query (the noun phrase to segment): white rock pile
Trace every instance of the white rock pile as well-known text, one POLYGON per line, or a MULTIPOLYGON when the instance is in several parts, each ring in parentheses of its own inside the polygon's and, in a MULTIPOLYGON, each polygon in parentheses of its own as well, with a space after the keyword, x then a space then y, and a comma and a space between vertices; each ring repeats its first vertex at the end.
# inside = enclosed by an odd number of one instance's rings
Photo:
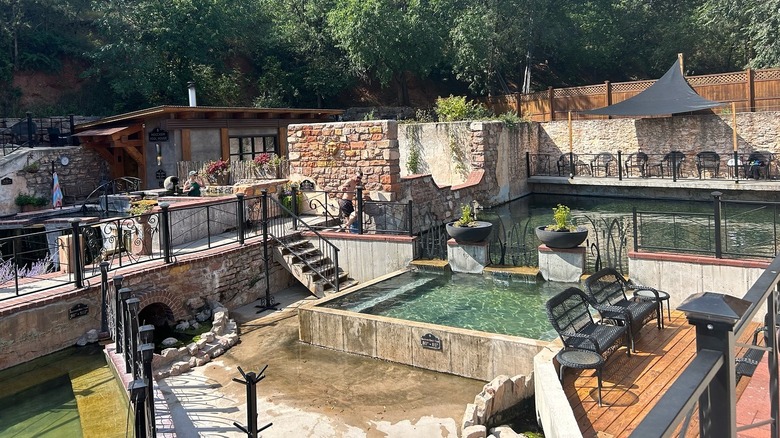
POLYGON ((514 432, 509 426, 499 426, 491 428, 488 435, 486 424, 495 423, 494 417, 507 417, 506 414, 526 399, 532 397, 534 393, 533 376, 528 377, 521 375, 511 377, 500 375, 484 386, 483 391, 476 396, 474 403, 468 404, 465 410, 461 426, 461 438, 512 438, 525 436, 514 432))
MULTIPOLYGON (((211 330, 202 334, 197 342, 193 342, 184 347, 163 349, 160 355, 155 355, 153 360, 152 367, 155 372, 155 379, 159 379, 182 374, 197 366, 202 366, 223 353, 238 342, 239 338, 237 325, 235 321, 228 318, 228 310, 220 305, 216 305, 210 312, 213 316, 213 324, 211 330)), ((198 319, 203 323, 203 315, 199 314, 198 319)), ((187 328, 191 326, 188 322, 187 328)))

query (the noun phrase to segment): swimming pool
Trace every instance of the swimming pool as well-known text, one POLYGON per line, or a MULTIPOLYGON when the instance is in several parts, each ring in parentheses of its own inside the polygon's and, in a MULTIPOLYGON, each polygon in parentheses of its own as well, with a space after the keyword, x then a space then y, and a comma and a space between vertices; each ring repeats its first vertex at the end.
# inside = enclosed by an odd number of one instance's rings
POLYGON ((549 344, 552 334, 543 312, 543 304, 548 296, 567 284, 523 283, 510 275, 492 274, 494 278, 471 274, 427 273, 405 271, 391 274, 353 291, 343 292, 321 302, 308 303, 299 308, 300 340, 313 345, 391 361, 431 370, 487 381, 498 375, 530 375, 533 371, 533 357, 549 344))
POLYGON ((409 271, 328 302, 323 307, 413 321, 549 341, 557 336, 547 321, 544 305, 547 299, 565 288, 577 284, 540 282, 497 277, 492 275, 477 275, 445 272, 437 273, 418 271, 409 271))

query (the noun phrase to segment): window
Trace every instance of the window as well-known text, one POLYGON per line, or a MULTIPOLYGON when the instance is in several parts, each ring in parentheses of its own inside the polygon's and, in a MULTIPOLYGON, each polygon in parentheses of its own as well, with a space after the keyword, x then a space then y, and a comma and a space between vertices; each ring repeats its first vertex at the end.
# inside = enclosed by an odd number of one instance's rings
POLYGON ((237 136, 229 138, 230 151, 230 155, 229 159, 232 161, 251 160, 256 156, 263 153, 274 153, 278 154, 276 136, 237 136))

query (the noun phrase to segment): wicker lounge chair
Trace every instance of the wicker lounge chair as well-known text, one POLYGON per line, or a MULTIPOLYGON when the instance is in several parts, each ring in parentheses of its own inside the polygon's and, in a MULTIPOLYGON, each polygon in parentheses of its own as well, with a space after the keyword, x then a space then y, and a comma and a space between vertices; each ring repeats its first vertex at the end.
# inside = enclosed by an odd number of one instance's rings
POLYGON ((590 165, 580 160, 577 154, 573 153, 564 153, 566 154, 561 154, 556 163, 557 171, 559 176, 568 174, 573 172, 574 175, 582 175, 585 173, 590 172, 590 165), (571 163, 575 163, 572 169, 571 163))
POLYGON ((661 304, 658 292, 654 289, 642 286, 632 286, 622 275, 612 268, 605 268, 590 276, 585 282, 588 301, 601 315, 605 319, 610 319, 622 324, 626 324, 629 328, 628 333, 631 350, 635 352, 634 336, 644 324, 656 318, 659 330, 661 326, 661 304), (627 290, 648 290, 655 294, 655 300, 645 300, 627 296, 627 290))
MULTIPOLYGON (((591 314, 585 293, 575 287, 570 287, 546 301, 546 308, 548 320, 559 335, 566 349, 576 349, 593 351, 606 359, 622 345, 628 343, 627 326, 612 325, 596 323, 591 314)), ((627 353, 630 357, 630 352, 628 348, 627 353)))
POLYGON ((716 152, 710 151, 701 151, 696 156, 696 166, 699 178, 700 180, 707 170, 712 177, 717 177, 719 172, 720 160, 720 156, 716 152))
POLYGON ((624 164, 626 175, 630 177, 632 174, 631 170, 634 169, 638 170, 641 177, 647 177, 647 171, 648 155, 643 152, 630 153, 624 164))
POLYGON ((602 152, 597 154, 596 154, 590 163, 590 170, 592 176, 597 176, 601 168, 604 172, 604 176, 610 176, 610 168, 611 164, 614 160, 614 156, 608 152, 602 152))

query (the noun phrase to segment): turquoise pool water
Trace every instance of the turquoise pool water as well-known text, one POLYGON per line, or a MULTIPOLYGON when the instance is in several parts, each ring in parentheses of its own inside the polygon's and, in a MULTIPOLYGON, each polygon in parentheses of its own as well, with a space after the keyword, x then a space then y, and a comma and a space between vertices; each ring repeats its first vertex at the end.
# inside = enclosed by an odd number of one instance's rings
POLYGON ((547 299, 567 287, 577 285, 566 283, 536 282, 508 279, 500 279, 487 275, 410 271, 322 304, 325 307, 427 323, 542 340, 552 340, 556 335, 547 320, 544 305, 547 299))

